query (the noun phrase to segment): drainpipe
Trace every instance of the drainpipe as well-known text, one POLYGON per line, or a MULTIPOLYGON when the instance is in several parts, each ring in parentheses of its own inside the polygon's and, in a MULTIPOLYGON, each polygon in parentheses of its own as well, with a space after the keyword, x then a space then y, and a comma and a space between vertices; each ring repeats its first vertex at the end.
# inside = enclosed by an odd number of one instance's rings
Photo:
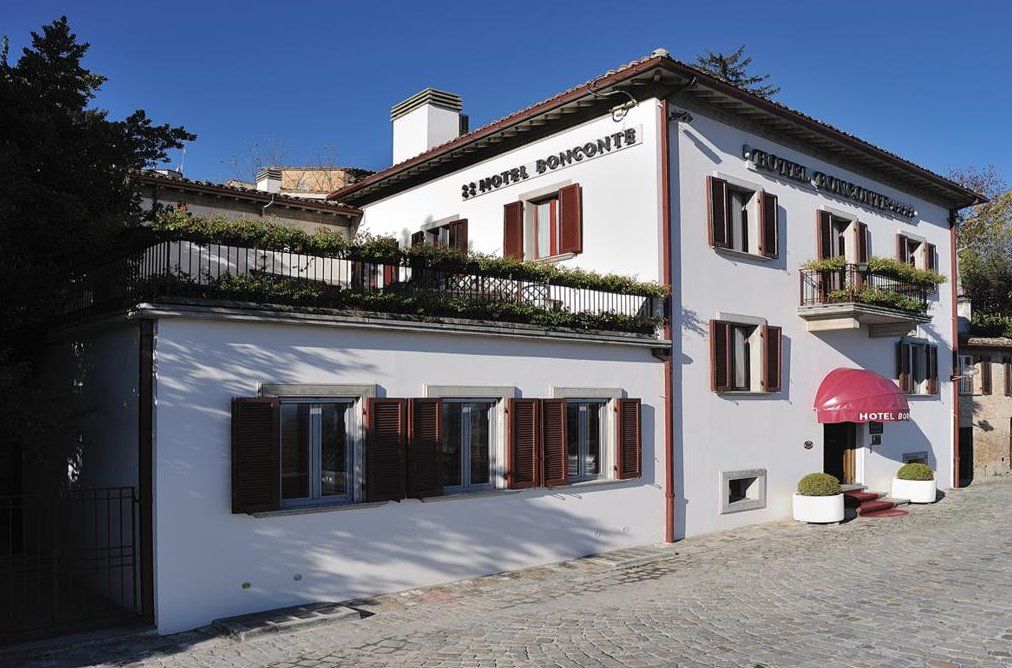
MULTIPOLYGON (((664 485, 665 507, 665 530, 664 541, 669 544, 675 542, 675 515, 673 417, 672 352, 670 348, 663 359, 664 369, 664 391, 662 395, 664 403, 665 435, 665 481, 664 485)), ((668 100, 663 99, 659 108, 661 134, 660 141, 661 158, 660 165, 662 190, 661 197, 662 219, 661 241, 662 247, 662 283, 670 289, 672 285, 671 254, 671 237, 670 193, 671 183, 669 169, 669 139, 668 100)), ((665 306, 666 315, 664 329, 665 340, 672 341, 671 310, 671 297, 669 294, 665 306)))
POLYGON ((952 438, 953 450, 953 488, 960 489, 960 469, 959 435, 960 423, 960 400, 958 372, 959 356, 959 341, 957 304, 958 292, 957 286, 958 280, 957 249, 957 209, 949 209, 951 273, 950 279, 951 301, 952 352, 953 364, 952 382, 953 400, 952 438))

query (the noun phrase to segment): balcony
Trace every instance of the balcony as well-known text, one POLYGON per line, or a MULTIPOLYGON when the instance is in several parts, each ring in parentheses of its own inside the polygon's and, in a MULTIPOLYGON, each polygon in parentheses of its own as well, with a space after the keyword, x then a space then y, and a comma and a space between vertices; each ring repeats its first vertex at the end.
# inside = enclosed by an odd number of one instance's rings
POLYGON ((56 310, 63 316, 130 307, 145 302, 249 308, 308 309, 324 317, 328 314, 425 323, 470 321, 470 325, 519 325, 656 339, 664 317, 663 287, 620 277, 592 275, 580 272, 550 272, 529 263, 508 263, 498 259, 481 261, 476 255, 429 259, 395 250, 378 258, 354 249, 312 254, 246 244, 212 243, 203 238, 163 238, 147 234, 144 242, 105 255, 103 260, 75 270, 56 310))
POLYGON ((803 268, 800 272, 800 299, 799 316, 806 320, 808 331, 850 330, 866 326, 870 337, 905 335, 917 324, 930 321, 928 296, 929 290, 924 284, 907 281, 892 275, 872 271, 867 264, 841 264, 833 269, 803 268))

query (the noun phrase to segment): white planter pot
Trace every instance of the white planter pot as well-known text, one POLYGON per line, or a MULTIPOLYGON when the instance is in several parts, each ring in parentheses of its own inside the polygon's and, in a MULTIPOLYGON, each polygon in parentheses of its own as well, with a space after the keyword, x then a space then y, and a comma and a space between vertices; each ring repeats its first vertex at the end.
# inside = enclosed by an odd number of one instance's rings
POLYGON ((916 480, 905 480, 897 478, 893 478, 891 492, 892 497, 896 498, 907 499, 912 503, 932 503, 936 501, 936 481, 933 479, 924 481, 916 480))
POLYGON ((806 496, 795 493, 793 497, 793 515, 795 520, 813 523, 830 523, 841 522, 844 518, 844 497, 842 493, 832 496, 806 496))

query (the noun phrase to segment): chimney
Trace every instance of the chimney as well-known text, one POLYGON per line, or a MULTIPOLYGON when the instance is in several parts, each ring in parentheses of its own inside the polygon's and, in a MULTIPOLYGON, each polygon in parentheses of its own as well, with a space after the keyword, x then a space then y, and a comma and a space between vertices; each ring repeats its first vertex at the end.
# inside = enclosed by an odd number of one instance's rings
POLYGON ((393 127, 393 164, 398 163, 420 154, 434 147, 456 138, 466 131, 467 117, 461 114, 462 102, 460 96, 432 88, 427 88, 391 108, 391 119, 393 127))
POLYGON ((256 189, 262 191, 273 193, 279 193, 281 189, 282 173, 281 169, 266 168, 259 171, 256 178, 256 189))

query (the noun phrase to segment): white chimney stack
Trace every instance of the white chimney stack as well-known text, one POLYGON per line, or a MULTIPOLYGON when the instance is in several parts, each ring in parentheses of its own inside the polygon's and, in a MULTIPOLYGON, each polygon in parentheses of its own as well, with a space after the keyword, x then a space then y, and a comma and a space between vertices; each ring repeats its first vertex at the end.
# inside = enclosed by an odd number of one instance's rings
POLYGON ((272 193, 280 193, 282 178, 282 172, 278 169, 266 168, 261 170, 257 173, 256 180, 256 190, 272 193))
POLYGON ((391 108, 391 119, 393 127, 393 163, 396 164, 458 137, 466 131, 466 116, 461 114, 462 104, 461 96, 432 88, 427 88, 391 108))

